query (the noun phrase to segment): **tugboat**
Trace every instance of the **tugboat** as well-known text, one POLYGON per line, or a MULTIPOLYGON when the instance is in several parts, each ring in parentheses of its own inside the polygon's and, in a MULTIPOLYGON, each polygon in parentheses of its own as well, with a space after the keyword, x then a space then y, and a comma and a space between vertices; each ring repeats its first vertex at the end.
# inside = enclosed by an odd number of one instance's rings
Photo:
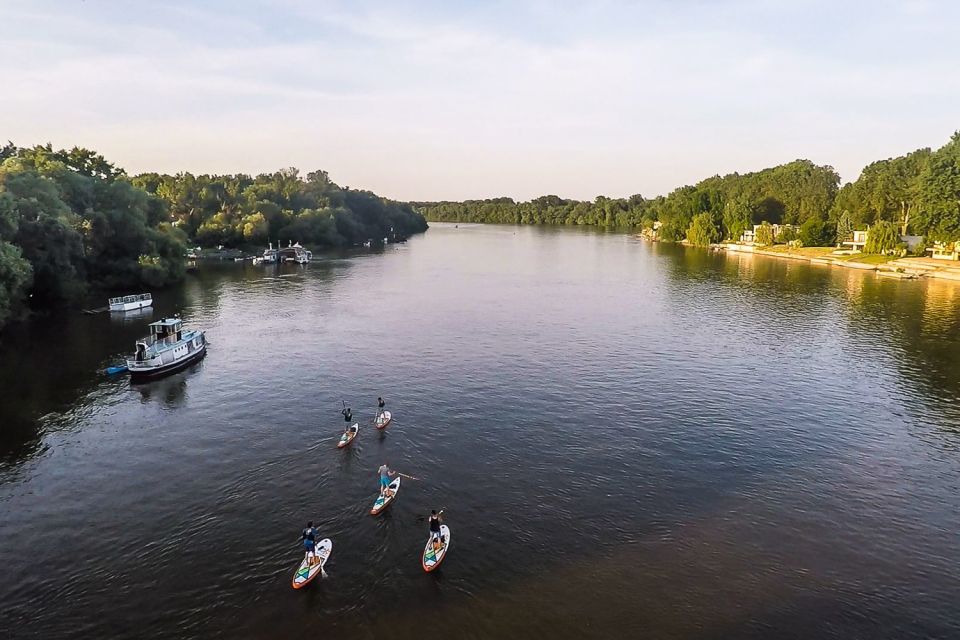
POLYGON ((155 379, 179 371, 200 360, 205 356, 206 344, 204 332, 193 330, 184 331, 180 317, 166 318, 149 324, 150 334, 136 343, 136 351, 132 359, 127 359, 127 365, 133 381, 155 379))

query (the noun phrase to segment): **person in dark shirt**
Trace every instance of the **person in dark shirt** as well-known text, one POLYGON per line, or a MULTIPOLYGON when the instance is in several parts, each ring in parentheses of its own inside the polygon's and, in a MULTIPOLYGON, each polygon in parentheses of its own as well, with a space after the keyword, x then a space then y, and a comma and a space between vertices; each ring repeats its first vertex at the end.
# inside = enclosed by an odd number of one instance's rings
POLYGON ((432 510, 429 519, 429 525, 432 542, 433 541, 435 550, 443 543, 442 536, 440 525, 441 527, 442 521, 441 514, 438 514, 436 510, 432 510))
POLYGON ((308 564, 311 566, 316 563, 317 559, 315 551, 316 545, 316 539, 317 533, 312 521, 309 521, 306 528, 302 531, 301 538, 308 557, 308 564))

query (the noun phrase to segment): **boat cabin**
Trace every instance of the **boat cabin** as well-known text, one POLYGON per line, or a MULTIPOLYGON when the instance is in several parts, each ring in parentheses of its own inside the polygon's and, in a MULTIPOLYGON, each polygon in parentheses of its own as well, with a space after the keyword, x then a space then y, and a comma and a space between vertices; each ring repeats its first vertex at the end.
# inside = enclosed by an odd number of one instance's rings
POLYGON ((182 320, 179 318, 163 318, 162 320, 155 322, 149 324, 150 335, 144 340, 137 342, 136 349, 136 360, 142 361, 148 358, 148 348, 155 347, 165 345, 172 345, 178 342, 182 339, 182 320))
POLYGON ((170 343, 181 340, 182 334, 182 320, 178 318, 165 318, 161 320, 150 324, 150 338, 152 342, 165 342, 170 343))

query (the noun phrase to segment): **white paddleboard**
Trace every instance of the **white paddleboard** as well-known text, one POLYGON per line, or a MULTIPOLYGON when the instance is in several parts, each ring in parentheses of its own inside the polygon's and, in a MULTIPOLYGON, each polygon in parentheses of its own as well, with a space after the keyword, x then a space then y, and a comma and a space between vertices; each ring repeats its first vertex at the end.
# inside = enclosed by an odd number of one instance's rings
POLYGON ((387 427, 390 423, 392 419, 392 412, 384 410, 375 420, 376 428, 379 429, 383 429, 387 427))
POLYGON ((316 543, 315 548, 316 562, 312 565, 309 564, 310 557, 308 553, 305 553, 304 558, 293 578, 292 585, 294 589, 298 589, 302 588, 311 582, 317 575, 321 573, 332 552, 332 543, 330 539, 324 539, 316 543))
POLYGON ((430 572, 437 568, 443 560, 450 546, 451 540, 450 528, 443 523, 440 527, 442 541, 438 548, 436 547, 431 535, 425 547, 422 558, 422 566, 425 571, 430 572))
POLYGON ((371 515, 377 515, 388 506, 391 504, 397 493, 400 487, 401 478, 399 475, 387 486, 390 491, 390 496, 382 495, 378 496, 371 510, 371 515))
POLYGON ((352 442, 358 434, 359 428, 359 423, 354 423, 350 428, 350 434, 346 433, 342 434, 339 442, 338 443, 338 448, 342 448, 346 446, 352 442))

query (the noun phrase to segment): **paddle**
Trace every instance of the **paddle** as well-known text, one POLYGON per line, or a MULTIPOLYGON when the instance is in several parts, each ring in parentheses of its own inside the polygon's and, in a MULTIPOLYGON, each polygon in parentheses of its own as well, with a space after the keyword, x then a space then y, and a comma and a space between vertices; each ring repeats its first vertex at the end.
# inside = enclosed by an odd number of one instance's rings
POLYGON ((397 475, 408 478, 408 479, 416 481, 420 481, 421 479, 411 476, 398 472, 397 471, 397 475))

